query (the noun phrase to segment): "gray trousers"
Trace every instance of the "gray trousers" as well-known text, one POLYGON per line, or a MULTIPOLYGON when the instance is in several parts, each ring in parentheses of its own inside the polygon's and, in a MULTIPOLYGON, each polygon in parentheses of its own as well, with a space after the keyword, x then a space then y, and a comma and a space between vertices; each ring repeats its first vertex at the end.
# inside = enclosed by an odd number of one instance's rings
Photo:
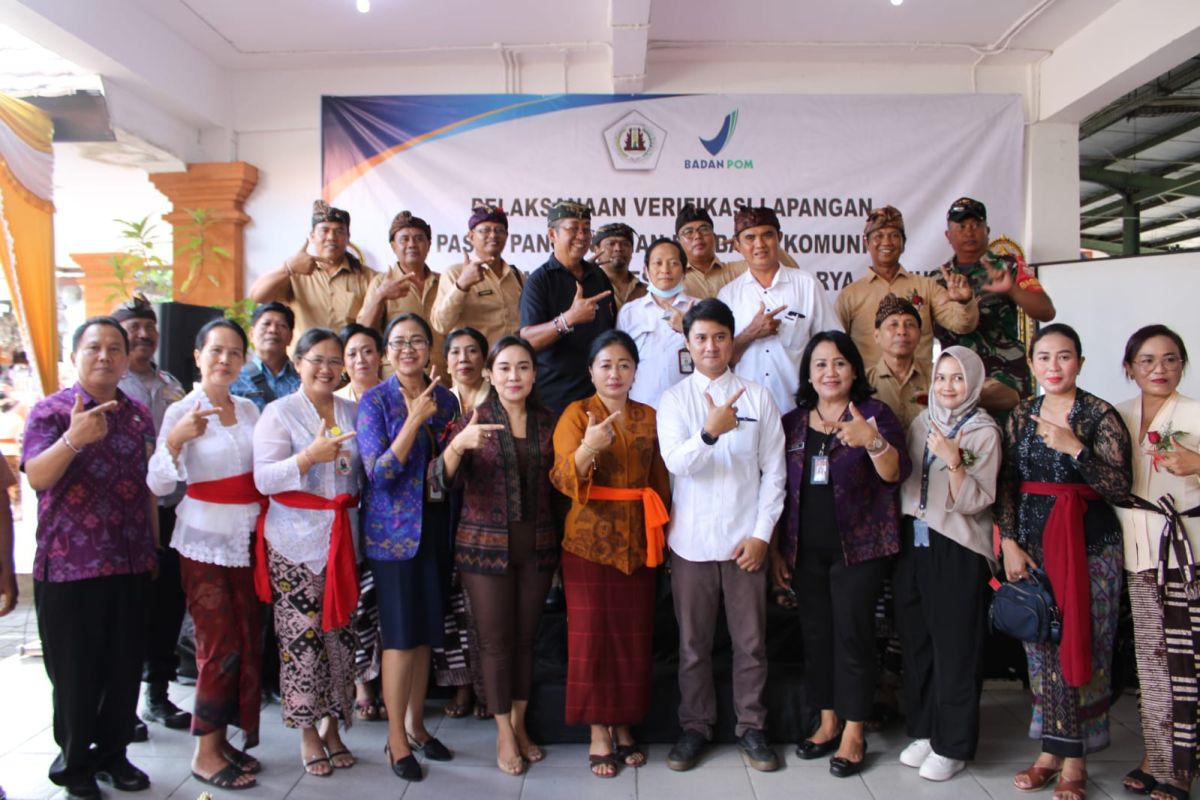
POLYGON ((765 642, 766 568, 751 573, 740 569, 734 561, 692 562, 671 553, 671 579, 674 607, 680 630, 679 672, 678 679, 681 697, 679 720, 683 730, 696 730, 711 740, 717 716, 712 669, 712 649, 718 611, 723 596, 725 615, 733 646, 732 683, 737 737, 752 729, 765 730, 767 711, 762 699, 768 668, 765 642))

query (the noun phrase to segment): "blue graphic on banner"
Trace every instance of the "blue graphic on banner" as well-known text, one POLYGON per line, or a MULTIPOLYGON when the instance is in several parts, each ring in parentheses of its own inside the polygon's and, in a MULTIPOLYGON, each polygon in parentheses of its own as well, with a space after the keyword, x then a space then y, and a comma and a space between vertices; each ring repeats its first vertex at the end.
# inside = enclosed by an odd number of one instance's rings
POLYGON ((718 155, 732 136, 737 124, 738 112, 736 109, 725 116, 722 127, 716 136, 710 139, 699 138, 701 143, 712 156, 718 155))
POLYGON ((326 96, 322 98, 322 175, 326 195, 336 196, 345 183, 395 152, 482 127, 521 118, 596 105, 647 101, 676 95, 589 94, 529 95, 503 94, 499 95, 437 95, 342 97, 326 96))

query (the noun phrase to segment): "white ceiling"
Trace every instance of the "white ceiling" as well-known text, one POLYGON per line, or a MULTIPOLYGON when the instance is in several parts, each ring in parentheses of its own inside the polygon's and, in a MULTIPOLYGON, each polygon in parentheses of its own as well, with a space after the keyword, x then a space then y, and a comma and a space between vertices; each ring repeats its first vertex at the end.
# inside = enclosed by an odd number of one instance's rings
POLYGON ((897 8, 887 0, 747 0, 719 3, 696 0, 504 0, 488 3, 477 0, 372 0, 369 14, 357 13, 354 0, 136 0, 143 11, 177 33, 220 66, 231 69, 327 67, 446 53, 491 52, 501 47, 590 53, 608 59, 610 50, 632 45, 644 70, 652 73, 654 60, 709 59, 719 50, 722 58, 756 57, 788 62, 827 61, 970 64, 985 54, 990 63, 1029 63, 1038 61, 1118 1, 1101 0, 907 0, 897 8))

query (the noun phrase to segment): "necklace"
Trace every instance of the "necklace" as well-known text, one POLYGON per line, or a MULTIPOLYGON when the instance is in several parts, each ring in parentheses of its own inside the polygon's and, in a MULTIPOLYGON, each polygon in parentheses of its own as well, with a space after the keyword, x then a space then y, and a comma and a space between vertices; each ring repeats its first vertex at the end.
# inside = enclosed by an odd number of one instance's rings
MULTIPOLYGON (((833 430, 833 424, 826 420, 820 411, 819 406, 814 405, 814 409, 822 424, 823 432, 828 436, 833 430)), ((849 407, 849 402, 838 416, 835 422, 840 421, 845 414, 849 407)))

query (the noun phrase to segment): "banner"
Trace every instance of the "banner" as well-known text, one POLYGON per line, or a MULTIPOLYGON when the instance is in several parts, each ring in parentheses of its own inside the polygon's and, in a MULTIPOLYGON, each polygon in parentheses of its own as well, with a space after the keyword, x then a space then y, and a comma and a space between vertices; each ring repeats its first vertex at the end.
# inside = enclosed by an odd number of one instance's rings
POLYGON ((591 204, 594 226, 621 220, 638 231, 633 268, 642 269, 644 245, 656 236, 673 236, 675 214, 688 200, 708 209, 715 221, 720 259, 738 260, 731 243, 733 213, 741 205, 766 205, 777 209, 782 223, 783 247, 832 294, 866 272, 870 262, 861 233, 870 208, 892 204, 904 213, 908 240, 902 263, 911 271, 932 272, 952 254, 945 239, 946 210, 964 194, 986 203, 993 236, 1007 234, 1019 242, 1022 216, 1023 116, 1020 96, 993 95, 847 96, 741 95, 426 95, 322 98, 323 194, 329 202, 352 212, 351 238, 377 270, 394 262, 385 233, 395 212, 406 209, 430 222, 434 236, 428 264, 437 271, 464 259, 466 224, 472 204, 484 201, 502 205, 510 219, 506 260, 529 273, 543 263, 550 252, 545 217, 552 202, 564 197, 591 204))

